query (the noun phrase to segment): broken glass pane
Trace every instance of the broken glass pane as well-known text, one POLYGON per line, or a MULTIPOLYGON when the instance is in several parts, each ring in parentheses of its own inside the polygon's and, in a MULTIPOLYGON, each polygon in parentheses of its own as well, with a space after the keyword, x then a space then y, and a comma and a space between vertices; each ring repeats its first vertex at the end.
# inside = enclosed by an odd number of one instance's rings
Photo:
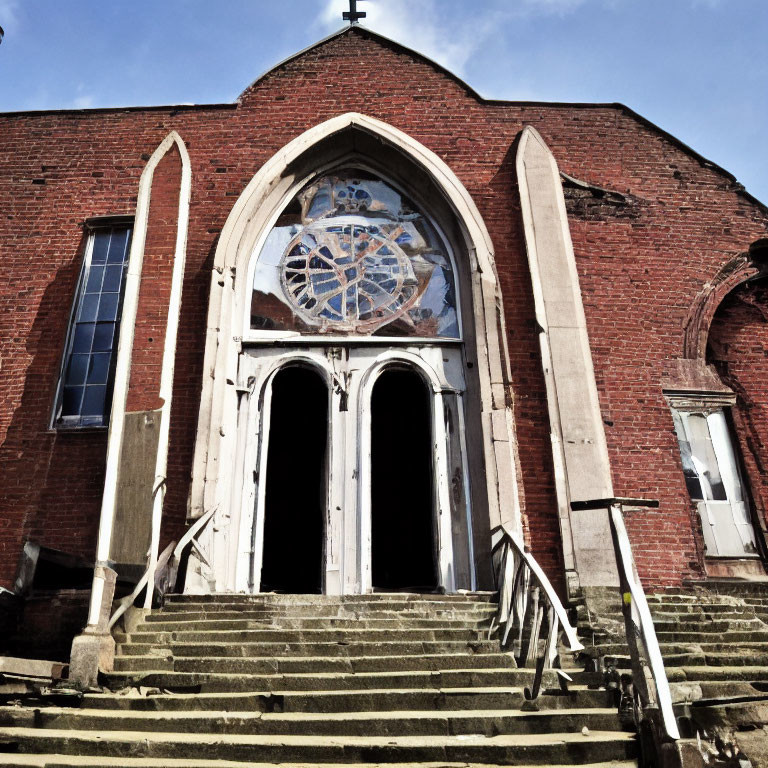
POLYGON ((407 198, 383 181, 366 172, 348 169, 322 178, 306 186, 283 211, 259 253, 255 269, 251 313, 251 328, 263 330, 291 330, 306 333, 316 333, 459 338, 454 275, 447 249, 434 226, 407 198))
POLYGON ((724 412, 720 410, 708 415, 707 420, 713 447, 716 456, 727 498, 732 502, 741 502, 743 498, 739 472, 724 412))
POLYGON ((723 409, 704 412, 672 412, 680 446, 683 466, 690 495, 698 504, 707 554, 721 556, 740 556, 756 554, 756 542, 749 509, 745 496, 737 459, 723 409))
POLYGON ((673 410, 673 418, 681 455, 682 464, 686 485, 689 493, 692 499, 702 499, 704 498, 696 467, 694 466, 691 448, 686 432, 683 420, 684 414, 673 410))
POLYGON ((114 323, 98 323, 95 328, 93 339, 93 352, 107 352, 111 351, 113 338, 114 327, 114 323))
POLYGON ((722 479, 720 469, 712 443, 707 416, 701 413, 685 413, 686 430, 691 447, 693 464, 697 471, 704 495, 704 499, 719 501, 727 500, 726 492, 722 479))

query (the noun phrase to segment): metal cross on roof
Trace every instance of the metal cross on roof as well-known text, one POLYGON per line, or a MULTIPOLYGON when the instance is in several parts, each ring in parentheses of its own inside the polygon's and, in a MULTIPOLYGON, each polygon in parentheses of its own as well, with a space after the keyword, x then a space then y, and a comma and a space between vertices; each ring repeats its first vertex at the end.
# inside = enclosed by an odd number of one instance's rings
POLYGON ((361 12, 357 11, 357 0, 349 0, 350 8, 349 12, 343 12, 343 19, 348 21, 352 24, 357 24, 360 19, 366 17, 366 12, 361 12))

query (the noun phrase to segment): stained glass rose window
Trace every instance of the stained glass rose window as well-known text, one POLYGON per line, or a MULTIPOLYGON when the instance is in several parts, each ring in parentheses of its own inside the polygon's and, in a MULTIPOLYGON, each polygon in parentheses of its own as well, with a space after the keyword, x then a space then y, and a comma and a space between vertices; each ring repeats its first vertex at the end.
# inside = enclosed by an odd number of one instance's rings
POLYGON ((255 329, 298 331, 304 333, 458 338, 454 276, 448 251, 435 227, 406 197, 385 182, 359 170, 346 170, 318 179, 302 189, 281 214, 262 247, 255 267, 250 326, 255 329))

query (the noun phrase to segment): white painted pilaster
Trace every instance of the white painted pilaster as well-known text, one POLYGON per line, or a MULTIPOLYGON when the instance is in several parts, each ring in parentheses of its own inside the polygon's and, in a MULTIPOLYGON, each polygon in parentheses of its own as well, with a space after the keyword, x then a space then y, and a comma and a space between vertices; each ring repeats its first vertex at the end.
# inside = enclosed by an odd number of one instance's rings
POLYGON ((570 572, 569 587, 575 574, 581 587, 617 585, 618 580, 607 511, 571 512, 570 502, 610 498, 614 495, 609 461, 578 275, 558 168, 555 158, 539 134, 529 126, 522 132, 516 160, 526 246, 534 295, 536 318, 539 325, 542 362, 546 386, 557 496, 566 571, 570 572))

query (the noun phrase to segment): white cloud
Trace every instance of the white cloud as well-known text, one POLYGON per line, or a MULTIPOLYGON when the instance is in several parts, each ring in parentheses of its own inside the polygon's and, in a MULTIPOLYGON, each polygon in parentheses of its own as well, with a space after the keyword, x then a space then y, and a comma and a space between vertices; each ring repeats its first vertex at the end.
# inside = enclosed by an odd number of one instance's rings
MULTIPOLYGON (((481 6, 471 7, 455 0, 358 0, 358 9, 368 14, 362 24, 436 61, 458 75, 463 74, 469 61, 503 25, 522 19, 541 16, 566 16, 576 12, 586 5, 600 5, 610 7, 631 2, 633 0, 485 0, 481 6)), ((349 10, 349 0, 324 0, 324 5, 317 21, 327 35, 343 26, 342 13, 349 10)), ((688 0, 692 2, 715 3, 721 0, 688 0)))
POLYGON ((73 107, 77 109, 85 109, 89 108, 93 106, 94 100, 93 96, 87 95, 76 97, 73 101, 73 107))
MULTIPOLYGON (((365 26, 412 49, 434 60, 456 74, 462 74, 468 61, 493 31, 501 13, 487 12, 481 17, 473 16, 470 24, 465 16, 442 13, 436 0, 359 0, 358 10, 366 12, 367 16, 362 22, 365 26)), ((327 0, 318 22, 328 33, 342 27, 342 12, 349 9, 348 0, 327 0)))
POLYGON ((0 26, 2 26, 6 34, 17 29, 19 25, 19 15, 18 17, 19 4, 18 0, 0 0, 0 26))
POLYGON ((94 104, 94 96, 86 91, 85 84, 81 83, 77 87, 77 95, 72 99, 71 106, 76 109, 86 109, 92 107, 94 104))
MULTIPOLYGON (((607 9, 615 10, 623 6, 625 7, 633 3, 637 4, 644 0, 516 0, 518 15, 530 17, 535 16, 550 16, 554 15, 564 17, 586 6, 597 6, 607 9)), ((690 0, 688 2, 713 4, 721 2, 721 0, 690 0)))
POLYGON ((523 0, 522 6, 532 11, 540 11, 546 13, 555 13, 564 15, 574 10, 585 3, 587 0, 523 0))

